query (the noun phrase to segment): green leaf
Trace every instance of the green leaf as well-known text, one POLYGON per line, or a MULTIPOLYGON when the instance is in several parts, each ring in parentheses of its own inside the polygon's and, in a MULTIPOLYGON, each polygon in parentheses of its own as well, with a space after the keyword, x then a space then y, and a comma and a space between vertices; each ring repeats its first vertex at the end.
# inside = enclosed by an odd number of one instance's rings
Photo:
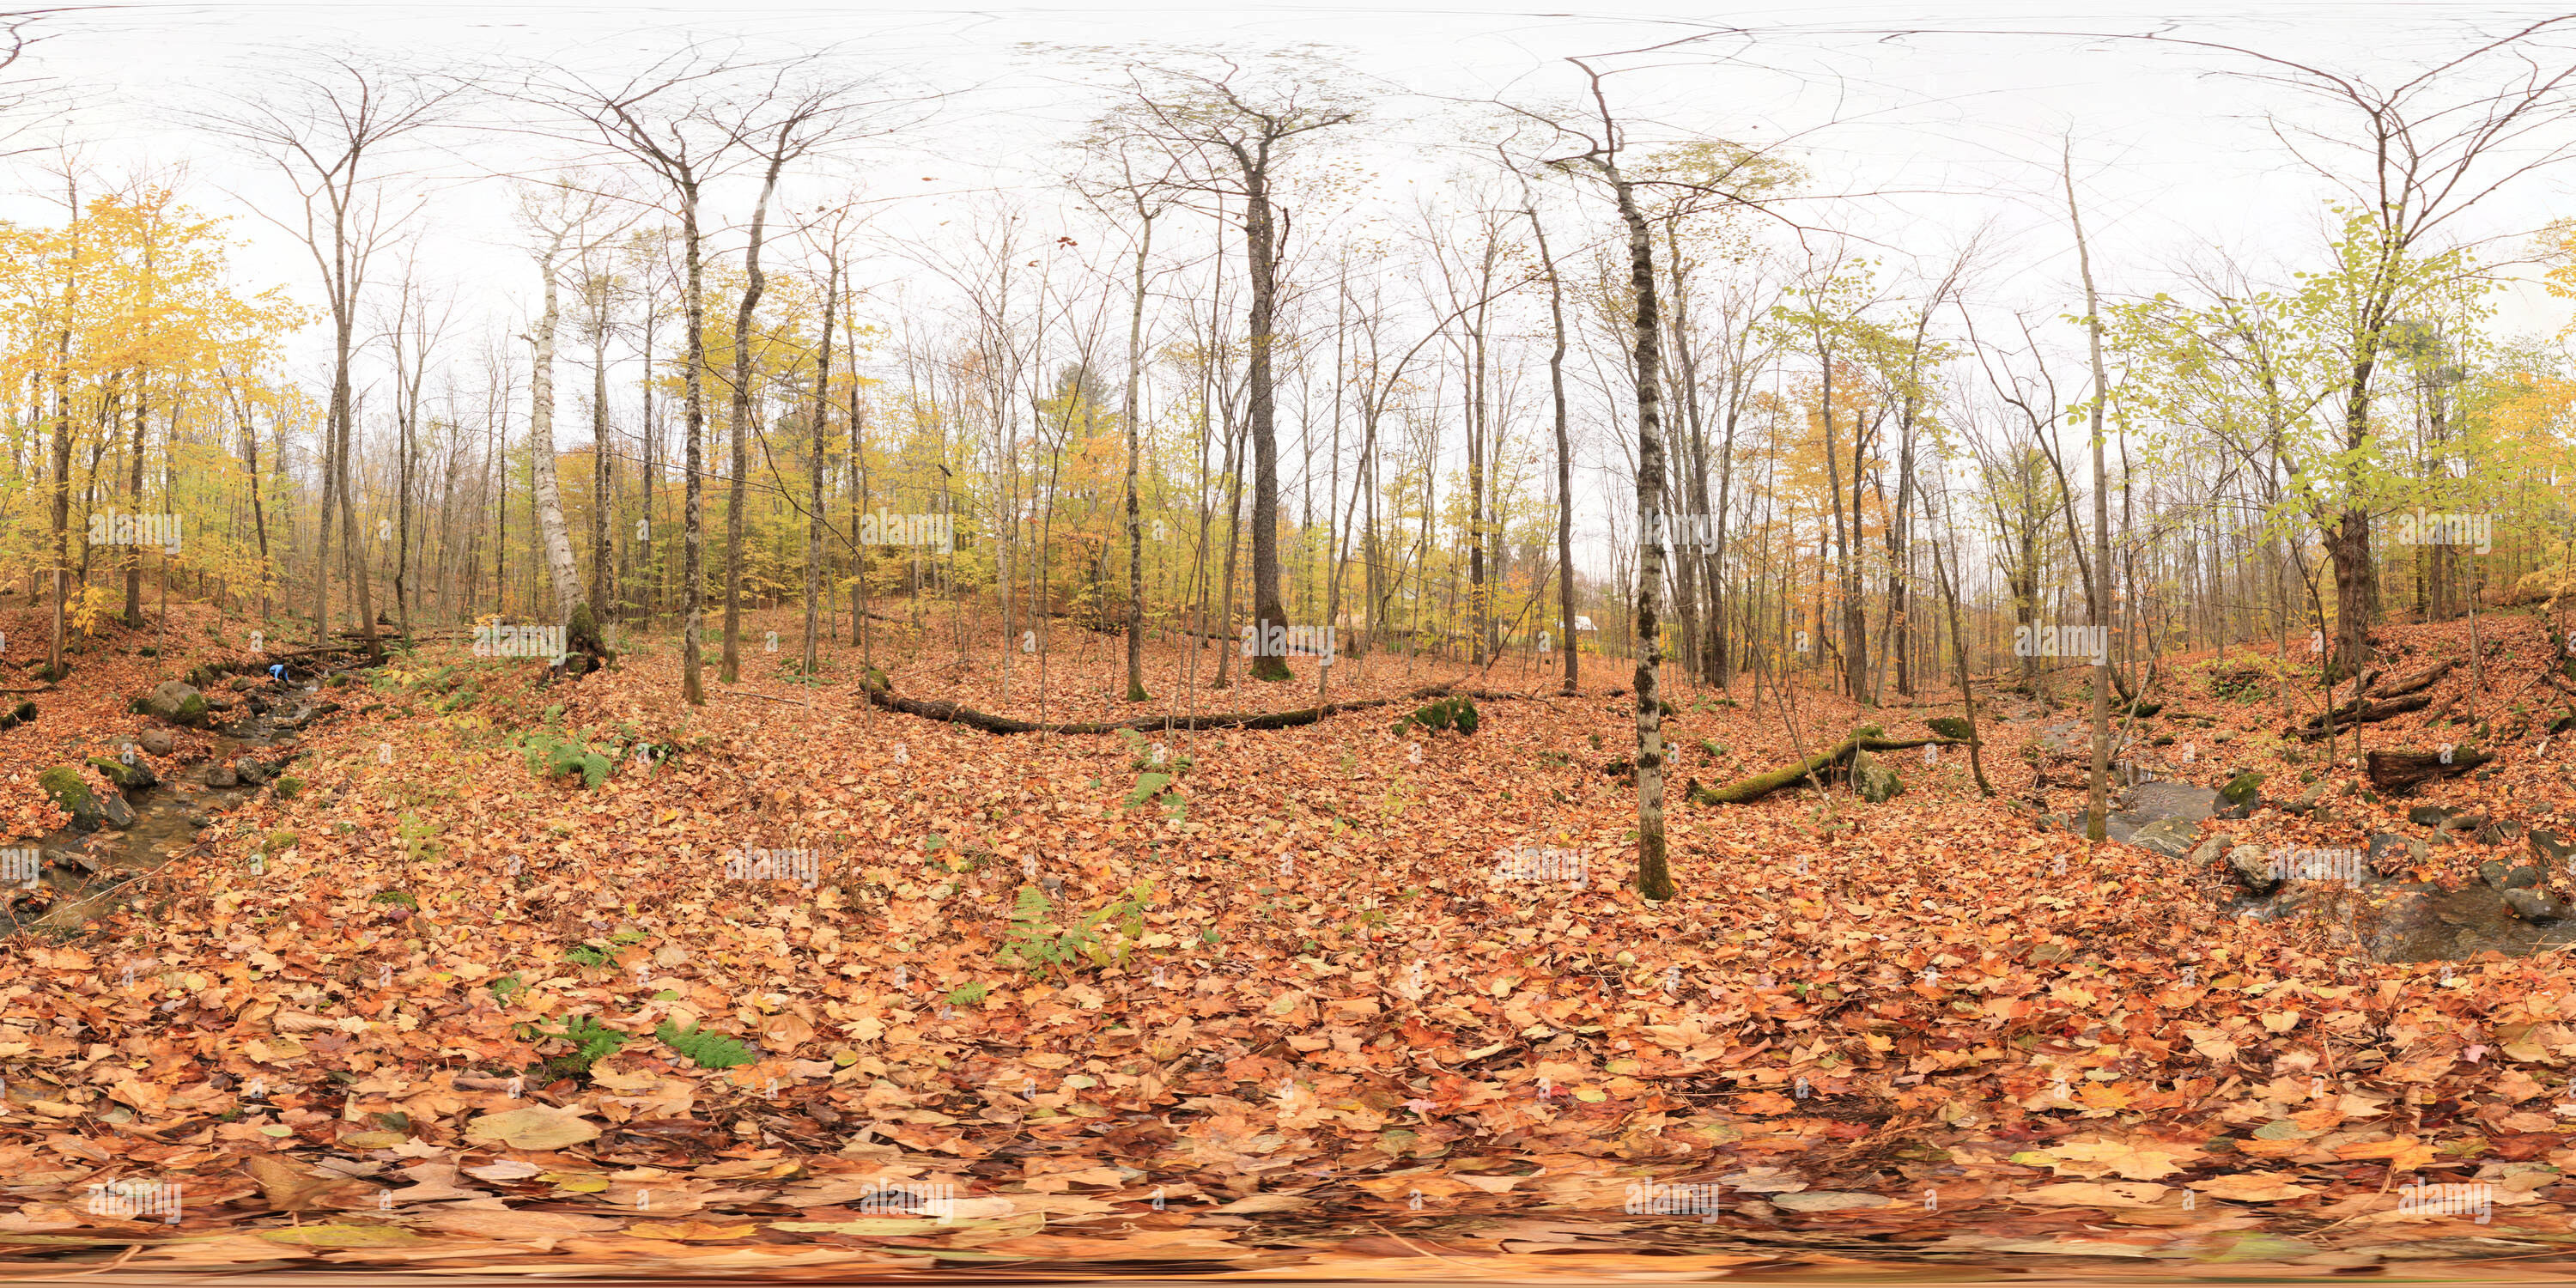
POLYGON ((655 1031, 656 1037, 703 1068, 722 1069, 753 1063, 755 1056, 737 1039, 696 1028, 683 1029, 667 1019, 655 1031))

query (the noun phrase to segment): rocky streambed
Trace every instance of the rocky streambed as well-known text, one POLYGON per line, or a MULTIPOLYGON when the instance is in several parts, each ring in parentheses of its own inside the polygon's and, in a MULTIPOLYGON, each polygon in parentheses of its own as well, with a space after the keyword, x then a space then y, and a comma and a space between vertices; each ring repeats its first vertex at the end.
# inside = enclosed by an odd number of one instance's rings
MULTIPOLYGON (((2428 832, 2371 833, 2362 849, 2268 845, 2225 829, 2204 837, 2202 826, 2209 819, 2241 819, 2263 808, 2305 814, 2325 806, 2325 779, 2290 801, 2265 801, 2259 795, 2260 779, 2239 775, 2225 789, 2154 780, 2148 771, 2128 768, 2131 779, 2105 824, 2110 839, 2224 873, 2233 892, 2212 915, 2256 919, 2315 918, 2360 959, 2383 962, 2465 961, 2488 951, 2517 957, 2576 943, 2576 908, 2556 891, 2576 886, 2576 846, 2555 830, 2424 805, 2410 812, 2409 823, 2428 832), (2499 856, 2482 863, 2476 880, 2454 887, 2396 877, 2426 859, 2432 846, 2472 842, 2495 848, 2499 856)), ((2083 819, 2056 817, 2045 821, 2081 833, 2083 819)))
POLYGON ((136 704, 147 720, 201 726, 211 735, 215 753, 163 778, 152 766, 176 750, 177 739, 161 722, 84 750, 79 761, 44 772, 39 782, 72 817, 71 826, 13 846, 22 857, 31 849, 35 863, 15 865, 0 892, 0 934, 26 928, 72 932, 131 896, 146 878, 194 847, 197 833, 266 785, 289 775, 299 730, 340 709, 320 694, 327 673, 297 673, 289 678, 197 676, 224 685, 211 696, 181 681, 166 682, 136 704), (102 793, 89 787, 77 769, 84 762, 117 789, 102 793))

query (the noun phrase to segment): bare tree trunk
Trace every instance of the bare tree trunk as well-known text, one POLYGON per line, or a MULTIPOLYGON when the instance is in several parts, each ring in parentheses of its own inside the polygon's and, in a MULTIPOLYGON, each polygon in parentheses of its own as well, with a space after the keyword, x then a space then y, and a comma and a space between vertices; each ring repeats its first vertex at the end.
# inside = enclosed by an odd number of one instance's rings
POLYGON ((2107 384, 2095 287, 2071 177, 2071 162, 2063 172, 2086 298, 2088 343, 2094 388, 2088 416, 2092 450, 2095 523, 2093 562, 2099 592, 2089 597, 2090 621, 2096 649, 2091 712, 2093 741, 2086 836, 2095 843, 2106 840, 2110 746, 2109 711, 2111 680, 2107 630, 2110 619, 2108 504, 2104 422, 2107 384))
POLYGON ((705 364, 702 248, 698 224, 698 188, 694 182, 683 185, 681 206, 686 282, 684 297, 687 334, 685 383, 684 550, 682 574, 684 614, 683 641, 683 695, 688 704, 703 705, 705 700, 702 673, 703 596, 701 587, 704 552, 703 505, 704 368, 705 364))
POLYGON ((1254 467, 1252 515, 1252 563, 1255 640, 1249 674, 1260 681, 1285 681, 1293 676, 1282 656, 1287 624, 1281 598, 1277 542, 1278 496, 1273 357, 1276 292, 1276 232, 1265 166, 1246 165, 1246 227, 1251 285, 1249 329, 1248 418, 1254 467))
POLYGON ((823 534, 826 524, 824 493, 827 448, 825 430, 834 321, 837 308, 838 256, 828 259, 826 291, 823 300, 812 411, 809 514, 805 586, 803 670, 808 677, 818 672, 817 640, 823 593, 820 582, 824 551, 823 534))
POLYGON ((1533 205, 1528 212, 1542 265, 1549 282, 1553 345, 1549 359, 1558 494, 1557 541, 1561 646, 1563 653, 1563 693, 1570 696, 1577 692, 1579 653, 1575 608, 1575 578, 1571 552, 1572 499, 1572 472, 1564 366, 1567 347, 1562 285, 1546 240, 1544 228, 1533 205))
POLYGON ((1660 397, 1660 333, 1650 231, 1630 185, 1609 155, 1596 154, 1595 160, 1611 184, 1619 212, 1627 226, 1634 313, 1635 378, 1639 437, 1635 487, 1640 526, 1639 563, 1634 604, 1637 755, 1635 765, 1639 818, 1639 857, 1635 886, 1640 895, 1653 901, 1669 900, 1677 893, 1668 871, 1664 822, 1664 745, 1660 735, 1661 706, 1657 668, 1661 659, 1659 610, 1665 559, 1665 446, 1662 435, 1660 397))
POLYGON ((737 312, 734 331, 734 359, 729 424, 732 476, 728 490, 724 638, 719 681, 729 684, 739 683, 740 587, 743 559, 745 509, 748 469, 747 442, 752 411, 750 332, 753 315, 765 291, 766 279, 760 264, 768 210, 786 157, 783 150, 772 155, 750 225, 746 261, 746 284, 737 312))
POLYGON ((1123 506, 1128 550, 1128 572, 1125 655, 1127 702, 1143 702, 1151 700, 1142 680, 1142 545, 1138 467, 1142 329, 1153 216, 1140 210, 1142 225, 1136 254, 1132 296, 1126 384, 1121 405, 1126 452, 1123 506))
POLYGON ((554 390, 553 367, 560 310, 555 256, 561 245, 560 237, 539 260, 543 281, 543 308, 535 328, 530 447, 537 518, 549 580, 559 620, 567 626, 567 648, 575 616, 586 614, 587 605, 579 580, 560 497, 553 439, 554 390))

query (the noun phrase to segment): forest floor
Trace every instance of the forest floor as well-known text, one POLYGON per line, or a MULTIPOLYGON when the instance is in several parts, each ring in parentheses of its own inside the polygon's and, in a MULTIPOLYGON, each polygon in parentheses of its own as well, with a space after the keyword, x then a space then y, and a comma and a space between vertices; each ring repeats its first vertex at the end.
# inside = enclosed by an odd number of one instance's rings
MULTIPOLYGON (((1587 655, 1580 697, 1516 659, 1484 674, 1381 655, 1338 662, 1334 698, 1388 697, 1442 681, 1488 691, 1474 734, 1393 728, 1410 700, 1284 729, 1120 736, 994 735, 867 706, 853 648, 829 643, 814 681, 793 674, 796 614, 751 615, 742 673, 694 711, 680 702, 676 635, 637 636, 614 671, 548 683, 541 662, 474 656, 460 631, 372 670, 322 674, 306 699, 253 675, 209 695, 339 705, 264 748, 174 728, 130 835, 78 832, 34 780, 160 727, 129 703, 206 661, 251 662, 244 623, 174 608, 170 627, 90 641, 32 723, 0 734, 0 853, 43 856, 40 888, 11 892, 0 994, 0 1274, 285 1267, 908 1278, 1124 1274, 1450 1280, 1750 1278, 1950 1263, 1944 1274, 2324 1275, 2387 1264, 2576 1258, 2575 998, 2564 953, 2394 962, 2320 900, 2254 906, 2211 845, 2183 857, 2082 839, 2051 820, 2082 808, 2080 672, 2052 675, 2069 706, 2011 693, 1982 698, 1986 800, 1960 747, 1889 754, 1905 789, 1884 804, 1805 787, 1739 807, 1684 804, 1682 782, 1720 783, 1820 748, 1866 720, 1916 738, 1955 696, 1866 710, 1833 695, 1673 692, 1672 901, 1636 897, 1627 667, 1587 655), (208 768, 245 754, 270 766, 265 786, 203 788, 208 768)), ((2399 835, 2401 878, 2462 888, 2576 830, 2576 741, 2540 617, 2524 609, 2462 622, 2383 630, 2390 674, 2454 659, 2426 711, 2363 727, 2367 749, 2481 747, 2496 760, 2403 797, 2362 794, 2358 769, 2283 731, 2320 707, 2313 660, 2248 650, 2167 659, 2124 762, 2202 786, 2267 774, 2253 817, 2200 825, 2271 854, 2345 853, 2399 835), (2426 802, 2483 812, 2480 830, 2409 823, 2426 802), (2327 818, 2283 805, 2322 772, 2327 818)), ((957 649, 937 622, 873 628, 896 694, 1055 721, 1120 715, 1118 639, 1057 627, 1041 713, 1036 657, 957 649)), ((1282 711, 1316 702, 1311 659, 1290 683, 1201 692, 1198 710, 1282 711)), ((0 610, 10 688, 43 624, 0 610)), ((1157 647, 1147 674, 1158 700, 1180 689, 1184 651, 1157 647)))

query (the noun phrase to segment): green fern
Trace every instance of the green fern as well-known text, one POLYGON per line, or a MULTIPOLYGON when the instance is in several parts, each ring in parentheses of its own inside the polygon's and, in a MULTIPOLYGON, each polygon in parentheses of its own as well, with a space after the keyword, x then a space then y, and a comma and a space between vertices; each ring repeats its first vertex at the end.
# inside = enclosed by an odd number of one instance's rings
POLYGON ((572 1045, 573 1051, 555 1057, 547 1062, 549 1069, 576 1076, 586 1075, 596 1061, 619 1050, 631 1035, 608 1028, 592 1016, 574 1016, 566 1019, 561 1029, 552 1030, 533 1024, 523 1026, 523 1036, 530 1040, 559 1039, 572 1045))
POLYGON ((545 778, 578 771, 586 788, 596 788, 610 775, 612 764, 606 755, 576 738, 564 736, 546 729, 522 734, 518 741, 531 771, 545 778))
POLYGON ((656 1037, 703 1068, 722 1069, 753 1063, 755 1057, 748 1048, 736 1039, 694 1027, 683 1029, 667 1019, 655 1031, 656 1037))

